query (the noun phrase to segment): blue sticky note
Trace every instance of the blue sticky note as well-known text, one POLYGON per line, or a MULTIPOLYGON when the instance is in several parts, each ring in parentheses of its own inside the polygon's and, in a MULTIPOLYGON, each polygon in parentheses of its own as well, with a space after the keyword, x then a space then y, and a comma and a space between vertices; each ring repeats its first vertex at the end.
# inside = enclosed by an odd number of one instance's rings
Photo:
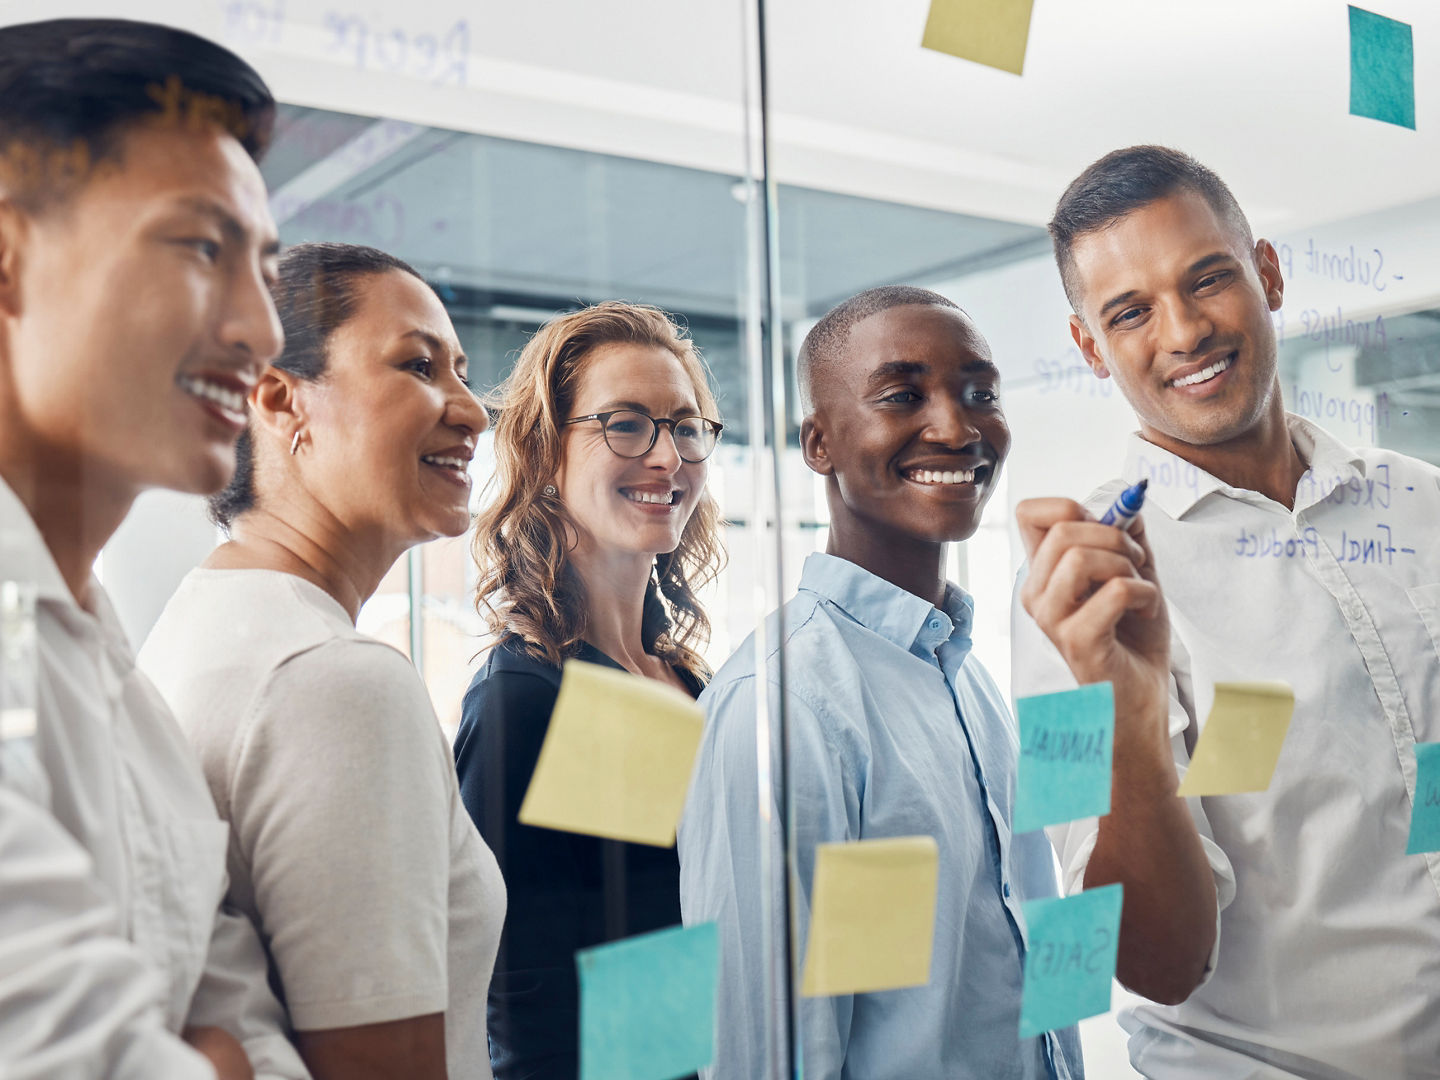
POLYGON ((1113 688, 1108 681, 1058 693, 1017 699, 1020 752, 1013 826, 1017 833, 1087 817, 1106 815, 1110 810, 1114 717, 1113 688))
POLYGON ((1415 130, 1414 61, 1411 25, 1350 5, 1349 10, 1351 74, 1350 113, 1415 130))
POLYGON ((1116 967, 1123 886, 1117 883, 1083 891, 1071 897, 1028 900, 1022 905, 1028 933, 1019 1033, 1025 1039, 1110 1010, 1111 986, 1116 967))
POLYGON ((713 1063, 719 950, 716 923, 705 923, 690 927, 675 927, 576 952, 580 988, 580 1080, 675 1080, 713 1063))
POLYGON ((1406 854, 1413 854, 1440 851, 1440 742, 1416 744, 1417 775, 1410 833, 1406 854))

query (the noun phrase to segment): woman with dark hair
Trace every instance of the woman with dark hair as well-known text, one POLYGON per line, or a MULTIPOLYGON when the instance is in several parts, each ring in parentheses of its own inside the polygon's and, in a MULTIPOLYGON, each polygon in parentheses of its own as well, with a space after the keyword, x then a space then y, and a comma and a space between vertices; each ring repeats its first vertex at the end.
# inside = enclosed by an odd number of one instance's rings
POLYGON ((721 429, 706 372, 692 343, 661 310, 613 301, 558 317, 533 337, 493 399, 500 412, 495 431, 494 497, 477 522, 474 550, 479 570, 476 601, 497 640, 465 697, 455 752, 462 797, 505 872, 512 903, 488 1000, 493 1067, 498 1080, 574 1080, 578 1070, 576 949, 680 923, 676 852, 521 825, 516 818, 545 735, 566 658, 588 661, 666 682, 697 696, 710 672, 698 652, 708 638, 709 623, 694 593, 720 568, 719 510, 705 489, 708 459, 721 429))
POLYGON ((404 655, 355 631, 356 614, 398 557, 416 543, 464 532, 470 522, 468 466, 487 414, 466 383, 466 359, 440 299, 410 266, 373 248, 307 243, 285 253, 273 289, 287 347, 250 393, 248 426, 238 445, 236 478, 210 505, 230 539, 184 580, 142 649, 140 662, 169 702, 198 753, 220 814, 231 824, 229 900, 256 924, 302 1055, 317 1080, 392 1078, 489 1077, 484 1000, 506 904, 498 866, 466 814, 426 686, 404 655))

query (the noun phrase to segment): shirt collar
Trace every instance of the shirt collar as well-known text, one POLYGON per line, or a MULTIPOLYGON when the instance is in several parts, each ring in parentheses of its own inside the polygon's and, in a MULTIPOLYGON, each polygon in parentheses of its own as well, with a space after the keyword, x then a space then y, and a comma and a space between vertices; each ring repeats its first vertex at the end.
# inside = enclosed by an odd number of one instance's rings
POLYGON ((973 622, 973 598, 953 583, 947 583, 941 609, 845 559, 824 553, 815 553, 806 558, 799 589, 812 592, 833 603, 852 619, 907 651, 932 656, 944 642, 952 641, 968 650, 973 622))
MULTIPOLYGON (((1148 478, 1146 501, 1155 503, 1173 519, 1178 520, 1209 494, 1217 492, 1245 499, 1253 494, 1230 486, 1192 463, 1146 440, 1137 432, 1131 435, 1123 475, 1128 485, 1148 478)), ((1319 500, 1355 475, 1364 475, 1364 459, 1330 434, 1302 417, 1286 413, 1287 429, 1299 456, 1310 468, 1297 486, 1297 509, 1319 500), (1307 497, 1307 486, 1316 489, 1316 497, 1307 497)))

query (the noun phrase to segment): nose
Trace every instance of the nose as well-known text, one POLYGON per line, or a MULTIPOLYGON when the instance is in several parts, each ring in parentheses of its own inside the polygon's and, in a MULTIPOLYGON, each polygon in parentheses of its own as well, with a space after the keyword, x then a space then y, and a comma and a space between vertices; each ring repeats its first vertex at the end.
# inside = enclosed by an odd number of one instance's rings
POLYGON ((665 470, 672 473, 678 470, 682 463, 675 437, 673 424, 657 424, 655 443, 645 456, 645 463, 647 467, 665 470))
POLYGON ((1200 351, 1203 344, 1214 333, 1214 325, 1198 304, 1188 297, 1180 297, 1161 305, 1159 310, 1158 343, 1160 350, 1175 354, 1192 354, 1200 351))
POLYGON ((222 342, 229 350, 244 354, 252 363, 258 375, 260 369, 280 355, 284 342, 284 335, 274 303, 257 260, 239 272, 228 288, 219 333, 222 342))
POLYGON ((927 441, 957 449, 982 440, 982 434, 970 411, 965 405, 962 398, 950 395, 935 395, 931 400, 926 418, 926 426, 922 437, 927 441))
POLYGON ((455 380, 457 387, 447 398, 444 422, 449 426, 477 435, 485 431, 489 425, 488 413, 475 393, 456 376, 455 380))

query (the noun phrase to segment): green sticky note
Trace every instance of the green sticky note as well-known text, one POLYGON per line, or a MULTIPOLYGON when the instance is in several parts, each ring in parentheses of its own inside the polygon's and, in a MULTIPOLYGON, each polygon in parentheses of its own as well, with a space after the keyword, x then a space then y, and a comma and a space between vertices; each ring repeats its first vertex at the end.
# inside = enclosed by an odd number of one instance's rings
POLYGON ((1351 73, 1350 114, 1371 118, 1415 130, 1414 62, 1412 30, 1410 25, 1351 5, 1349 11, 1351 73))
POLYGON ((1417 776, 1410 831, 1406 854, 1413 854, 1440 851, 1440 742, 1416 744, 1417 776))
POLYGON ((923 47, 1019 75, 1023 72, 1033 0, 932 0, 922 39, 923 47))
POLYGON ((1013 828, 1018 833, 1110 812, 1114 716, 1113 688, 1109 682, 1082 686, 1073 690, 1018 699, 1017 704, 1020 750, 1013 828))
POLYGON ((1028 934, 1019 1029, 1020 1038, 1028 1038, 1072 1024, 1087 1017, 1107 1012, 1111 1004, 1111 986, 1116 967, 1123 886, 1117 883, 1083 891, 1071 897, 1037 899, 1024 902, 1023 908, 1028 934))
POLYGON ((690 927, 675 927, 576 952, 580 989, 580 1080, 675 1080, 713 1063, 715 1044, 715 1017, 719 953, 717 924, 705 923, 690 927))

